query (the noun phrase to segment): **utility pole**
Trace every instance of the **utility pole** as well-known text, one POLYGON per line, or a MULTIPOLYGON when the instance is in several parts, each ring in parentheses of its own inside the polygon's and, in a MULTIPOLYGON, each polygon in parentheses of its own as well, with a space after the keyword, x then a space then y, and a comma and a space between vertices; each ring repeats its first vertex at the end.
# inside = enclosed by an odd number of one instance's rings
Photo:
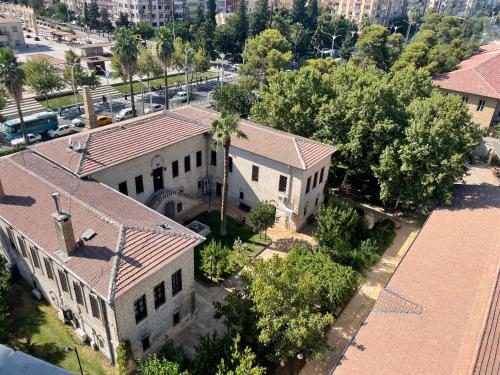
MULTIPOLYGON (((185 79, 185 83, 187 94, 187 104, 191 103, 190 102, 190 95, 188 83, 188 57, 189 53, 194 52, 194 49, 187 47, 186 47, 184 51, 184 55, 185 61, 184 65, 185 79)), ((168 96, 168 92, 167 90, 167 94, 168 96)))
POLYGON ((343 28, 339 28, 341 29, 336 30, 338 29, 335 30, 334 34, 332 34, 325 32, 324 33, 332 38, 331 56, 332 60, 334 57, 334 43, 336 38, 340 36, 341 35, 337 35, 337 31, 343 30, 343 28))
POLYGON ((219 56, 222 62, 221 65, 221 90, 223 86, 224 76, 224 61, 226 56, 230 55, 230 53, 226 53, 220 52, 216 50, 214 50, 219 56))

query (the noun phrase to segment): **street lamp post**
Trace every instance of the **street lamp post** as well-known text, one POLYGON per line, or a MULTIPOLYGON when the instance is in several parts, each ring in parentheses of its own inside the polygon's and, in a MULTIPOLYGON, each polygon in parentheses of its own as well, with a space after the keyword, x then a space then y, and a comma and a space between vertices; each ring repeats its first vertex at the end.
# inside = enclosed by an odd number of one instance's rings
POLYGON ((84 375, 81 364, 80 359, 76 346, 75 346, 72 348, 68 346, 68 347, 65 348, 65 352, 69 353, 74 351, 76 354, 77 360, 79 365, 80 373, 82 375, 84 375))
POLYGON ((75 84, 74 75, 74 70, 75 64, 73 61, 73 64, 71 66, 71 71, 72 85, 74 97, 75 105, 78 111, 79 113, 80 111, 80 109, 79 109, 77 97, 75 84))
MULTIPOLYGON (((189 106, 190 100, 190 93, 188 83, 188 57, 189 53, 194 52, 194 49, 187 47, 186 47, 184 51, 185 64, 184 65, 185 78, 185 82, 187 94, 187 103, 189 106)), ((168 88, 167 90, 167 96, 168 94, 168 88)))
POLYGON ((113 110, 111 92, 111 87, 109 82, 109 78, 111 74, 111 72, 103 69, 103 68, 98 65, 96 65, 96 68, 101 70, 105 75, 107 83, 108 89, 108 97, 110 110, 111 114, 112 122, 114 121, 113 110))
POLYGON ((333 60, 334 56, 334 43, 336 38, 340 36, 340 35, 337 34, 337 31, 343 30, 343 28, 339 28, 341 29, 336 29, 334 34, 332 34, 325 32, 323 33, 331 37, 332 39, 331 57, 333 60))
POLYGON ((390 26, 393 30, 394 28, 394 33, 397 33, 397 29, 403 26, 392 25, 390 26))
POLYGON ((214 50, 219 56, 222 62, 221 65, 221 90, 223 86, 224 76, 224 61, 226 56, 230 55, 230 53, 226 53, 220 52, 216 50, 214 50))

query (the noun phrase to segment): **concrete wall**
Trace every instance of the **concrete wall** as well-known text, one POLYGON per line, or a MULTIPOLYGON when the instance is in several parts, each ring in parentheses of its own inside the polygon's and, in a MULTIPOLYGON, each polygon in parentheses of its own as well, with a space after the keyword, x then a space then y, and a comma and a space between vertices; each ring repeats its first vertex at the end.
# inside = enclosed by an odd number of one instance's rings
POLYGON ((467 107, 472 116, 472 121, 478 124, 483 128, 488 128, 491 124, 493 119, 499 114, 500 108, 500 101, 497 99, 479 96, 471 94, 451 91, 443 90, 444 92, 453 93, 461 97, 468 97, 467 102, 467 107), (480 100, 485 100, 485 105, 482 111, 477 111, 478 104, 480 100))
POLYGON ((159 349, 167 337, 172 335, 183 327, 186 322, 191 318, 194 311, 194 252, 192 248, 180 254, 168 264, 122 294, 116 297, 115 304, 116 317, 118 324, 118 332, 121 340, 129 340, 133 351, 137 356, 142 356, 159 349), (146 295, 147 317, 137 324, 135 320, 134 302, 143 295, 146 295), (156 310, 154 304, 154 287, 163 281, 165 285, 166 302, 156 310), (171 275, 179 269, 182 269, 182 290, 172 297, 172 288, 171 275), (151 347, 145 353, 142 349, 142 339, 148 335, 151 347), (180 323, 174 327, 173 322, 173 316, 175 312, 180 312, 180 323))
POLYGON ((11 261, 17 265, 21 275, 29 284, 38 289, 46 300, 50 303, 60 312, 63 306, 70 307, 74 317, 71 323, 75 329, 79 327, 85 331, 89 338, 95 342, 99 350, 109 359, 111 358, 107 335, 104 323, 104 306, 108 322, 110 337, 114 351, 118 342, 117 337, 113 311, 109 305, 102 303, 100 298, 93 293, 90 288, 70 272, 64 270, 60 262, 54 257, 46 253, 20 233, 13 230, 14 240, 14 246, 11 246, 7 233, 7 224, 0 221, 0 251, 8 254, 11 261), (91 312, 90 301, 90 295, 95 297, 99 304, 99 318, 94 317, 91 312), (80 286, 84 300, 82 305, 76 302, 74 283, 80 286), (68 288, 68 292, 62 290, 59 269, 66 275, 68 288), (33 248, 39 260, 39 269, 35 264, 30 248, 33 248), (53 279, 49 278, 49 274, 44 259, 47 259, 52 270, 53 279), (25 243, 26 257, 22 255, 20 243, 25 243))

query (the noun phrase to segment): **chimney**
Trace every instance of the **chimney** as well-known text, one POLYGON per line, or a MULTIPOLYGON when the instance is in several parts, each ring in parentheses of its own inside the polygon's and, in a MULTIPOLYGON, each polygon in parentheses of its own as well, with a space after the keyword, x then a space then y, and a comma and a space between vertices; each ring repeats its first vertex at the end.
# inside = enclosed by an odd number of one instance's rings
POLYGON ((71 219, 71 215, 62 211, 59 198, 60 196, 59 192, 52 193, 52 198, 54 199, 56 210, 52 215, 54 222, 59 245, 59 250, 68 255, 75 249, 76 245, 71 219))

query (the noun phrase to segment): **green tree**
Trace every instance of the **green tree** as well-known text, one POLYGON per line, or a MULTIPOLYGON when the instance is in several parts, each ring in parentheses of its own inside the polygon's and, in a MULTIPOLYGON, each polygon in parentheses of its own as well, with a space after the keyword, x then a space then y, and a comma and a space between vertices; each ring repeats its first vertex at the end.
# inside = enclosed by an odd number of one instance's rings
POLYGON ((292 56, 290 44, 285 37, 276 30, 272 29, 268 29, 255 37, 248 38, 247 46, 243 53, 245 62, 241 69, 241 74, 252 77, 259 82, 265 81, 267 77, 273 75, 289 66, 292 56))
POLYGON ((225 23, 217 27, 214 33, 214 49, 223 52, 228 53, 237 54, 242 51, 239 48, 238 42, 239 34, 237 28, 238 19, 236 14, 227 16, 225 23))
POLYGON ((0 255, 0 343, 8 343, 10 339, 10 327, 11 323, 10 314, 10 298, 12 294, 12 290, 10 280, 10 272, 7 271, 5 267, 5 259, 0 255))
POLYGON ((226 85, 214 92, 213 99, 213 106, 216 111, 222 112, 223 115, 230 114, 237 114, 242 117, 249 117, 251 108, 256 103, 257 98, 253 91, 252 82, 249 78, 243 78, 233 85, 226 85))
POLYGON ((9 94, 13 97, 16 104, 17 111, 24 140, 26 145, 29 145, 29 141, 27 134, 20 102, 22 98, 22 94, 25 77, 25 75, 13 51, 9 48, 0 48, 0 82, 7 90, 9 94))
POLYGON ((106 7, 101 7, 99 14, 100 29, 107 33, 110 33, 113 29, 113 25, 110 19, 110 17, 108 11, 106 7))
POLYGON ((155 353, 142 361, 139 366, 139 373, 142 375, 181 375, 178 363, 170 362, 164 358, 158 357, 155 353))
POLYGON ((266 372, 266 368, 256 365, 256 356, 248 346, 241 350, 240 345, 241 338, 238 334, 233 340, 233 343, 231 347, 231 358, 225 362, 224 357, 218 366, 216 375, 264 375, 266 372))
POLYGON ((307 20, 308 20, 307 24, 309 29, 311 30, 315 30, 317 26, 317 19, 319 14, 318 1, 319 0, 312 0, 308 2, 307 11, 307 20))
POLYGON ((89 72, 84 69, 81 64, 81 59, 74 51, 70 49, 65 52, 65 58, 66 62, 63 73, 63 80, 72 87, 74 92, 75 92, 79 89, 77 88, 87 85, 94 89, 99 83, 99 79, 97 76, 95 71, 89 72))
POLYGON ((133 31, 140 35, 143 39, 148 40, 152 38, 155 34, 155 31, 151 25, 148 21, 139 21, 135 26, 133 31))
POLYGON ((357 276, 351 269, 336 264, 325 254, 314 254, 307 248, 293 247, 286 258, 275 257, 267 260, 258 259, 244 272, 243 279, 247 285, 254 304, 253 309, 258 316, 259 342, 266 347, 267 358, 283 365, 286 361, 300 353, 308 360, 320 358, 328 347, 326 333, 334 320, 332 313, 346 302, 349 295, 357 288, 357 276))
POLYGON ((56 18, 61 21, 66 22, 68 19, 68 9, 67 5, 61 2, 56 2, 53 7, 56 18))
POLYGON ((229 271, 229 255, 231 250, 220 242, 213 240, 207 245, 205 245, 201 252, 201 267, 206 276, 215 281, 219 281, 222 275, 229 271))
POLYGON ((379 167, 374 167, 375 174, 381 184, 381 199, 396 206, 400 205, 406 208, 417 209, 425 212, 438 204, 450 204, 452 196, 450 190, 451 186, 464 175, 466 170, 465 163, 470 160, 473 149, 479 144, 481 137, 478 128, 471 122, 469 112, 459 97, 454 95, 446 96, 435 91, 429 98, 416 98, 409 107, 409 127, 405 130, 405 139, 395 142, 381 153, 379 167))
POLYGON ((97 30, 101 29, 99 13, 99 8, 95 0, 91 1, 89 6, 88 7, 88 21, 87 25, 90 29, 91 30, 97 30))
POLYGON ((227 337, 219 337, 215 330, 212 335, 208 334, 204 336, 200 336, 199 343, 195 346, 196 356, 191 367, 191 371, 193 375, 200 375, 215 374, 217 367, 222 359, 228 360, 230 354, 231 340, 227 337))
POLYGON ((218 147, 222 146, 224 150, 224 163, 223 182, 221 204, 220 229, 220 235, 224 237, 227 233, 226 226, 226 208, 229 173, 229 150, 232 138, 247 138, 244 132, 240 130, 239 123, 239 119, 238 115, 228 115, 214 121, 211 127, 211 132, 213 135, 213 142, 217 148, 218 147))
POLYGON ((84 2, 83 17, 82 21, 84 26, 87 27, 89 26, 90 21, 89 12, 89 8, 87 2, 84 2))
POLYGON ((133 360, 133 353, 131 347, 130 341, 126 340, 121 340, 117 348, 117 367, 119 375, 124 375, 127 373, 127 369, 130 364, 133 360))
POLYGON ((269 11, 268 0, 258 0, 257 7, 256 11, 252 15, 249 24, 249 35, 254 36, 259 34, 267 28, 269 21, 269 11))
POLYGON ((244 49, 246 38, 247 40, 249 24, 246 5, 246 1, 239 1, 238 6, 238 10, 236 14, 236 23, 235 28, 236 26, 237 37, 236 41, 237 41, 238 48, 241 52, 244 49))
POLYGON ((37 95, 41 95, 45 97, 47 108, 48 106, 48 94, 56 90, 62 89, 64 85, 60 77, 56 72, 52 64, 50 64, 48 60, 44 58, 32 58, 25 63, 23 67, 25 74, 25 82, 37 95))
POLYGON ((207 12, 206 17, 207 21, 211 22, 212 26, 215 28, 216 24, 216 1, 214 0, 207 0, 207 12))
POLYGON ((260 232, 264 231, 265 236, 264 237, 265 241, 267 241, 267 229, 271 228, 274 226, 276 218, 276 208, 268 202, 262 201, 253 207, 250 213, 250 220, 254 228, 255 229, 260 232))
POLYGON ((169 110, 168 83, 168 68, 170 68, 172 64, 172 60, 175 50, 175 46, 173 34, 169 27, 163 26, 157 30, 155 37, 155 46, 156 54, 162 65, 163 69, 165 90, 164 94, 165 100, 165 108, 169 110))
POLYGON ((307 23, 306 10, 306 4, 305 0, 293 0, 292 5, 292 9, 291 13, 293 22, 299 23, 301 24, 305 24, 307 23))
POLYGON ((132 31, 124 27, 120 27, 116 29, 114 36, 115 38, 115 43, 112 48, 113 54, 116 55, 122 69, 124 75, 128 75, 130 97, 131 101, 132 112, 134 117, 137 115, 135 106, 133 86, 133 76, 135 73, 137 64, 138 52, 137 42, 132 37, 132 31))
POLYGON ((151 45, 147 46, 142 46, 142 44, 139 48, 137 63, 136 73, 142 81, 144 76, 146 78, 149 89, 150 87, 150 80, 159 77, 163 75, 163 69, 160 65, 156 56, 156 52, 151 45))
MULTIPOLYGON (((7 92, 3 86, 0 86, 0 110, 4 108, 7 104, 7 92)), ((1 120, 1 115, 0 118, 1 120)))
POLYGON ((409 66, 394 73, 390 80, 390 84, 394 93, 399 106, 403 108, 410 104, 412 100, 419 98, 427 97, 430 95, 432 87, 432 81, 431 76, 426 69, 417 69, 413 66, 409 66))
POLYGON ((126 28, 130 27, 130 22, 128 18, 128 14, 120 11, 118 20, 115 21, 115 24, 116 28, 122 27, 126 28))
POLYGON ((391 57, 389 43, 388 44, 389 33, 387 29, 380 25, 372 25, 362 29, 362 32, 356 44, 357 51, 353 57, 355 64, 366 66, 369 65, 373 65, 380 69, 385 70, 389 69, 391 64, 391 57))

